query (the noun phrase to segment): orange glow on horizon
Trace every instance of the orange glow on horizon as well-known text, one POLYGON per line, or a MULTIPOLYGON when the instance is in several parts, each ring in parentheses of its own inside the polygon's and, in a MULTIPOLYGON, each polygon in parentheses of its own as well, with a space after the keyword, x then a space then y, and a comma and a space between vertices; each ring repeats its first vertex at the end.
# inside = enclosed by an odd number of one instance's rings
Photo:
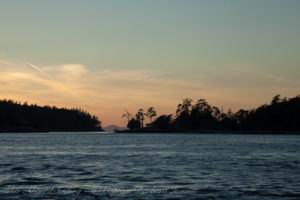
POLYGON ((54 66, 32 67, 33 64, 27 65, 7 61, 5 62, 0 62, 0 79, 2 84, 0 85, 1 99, 10 99, 21 102, 27 101, 30 104, 46 105, 71 108, 81 108, 94 115, 98 116, 104 126, 113 124, 126 126, 126 120, 121 117, 126 108, 130 113, 135 114, 139 108, 147 109, 152 106, 157 110, 158 115, 165 114, 174 114, 177 106, 184 98, 191 98, 195 101, 201 98, 205 98, 209 103, 225 110, 229 108, 236 110, 240 108, 250 109, 269 102, 274 95, 278 93, 291 97, 297 95, 297 87, 262 87, 258 90, 255 86, 246 90, 238 87, 234 88, 225 87, 209 84, 204 81, 175 78, 166 78, 164 74, 153 71, 137 70, 106 70, 90 71, 86 66, 78 64, 73 64, 54 66))

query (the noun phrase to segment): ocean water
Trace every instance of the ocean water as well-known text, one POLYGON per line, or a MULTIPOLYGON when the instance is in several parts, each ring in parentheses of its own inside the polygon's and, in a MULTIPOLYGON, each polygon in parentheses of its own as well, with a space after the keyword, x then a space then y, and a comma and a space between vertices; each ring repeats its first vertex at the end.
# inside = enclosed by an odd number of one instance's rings
POLYGON ((231 199, 300 199, 300 135, 247 135, 225 134, 126 134, 80 133, 4 133, 0 135, 0 199, 231 199))

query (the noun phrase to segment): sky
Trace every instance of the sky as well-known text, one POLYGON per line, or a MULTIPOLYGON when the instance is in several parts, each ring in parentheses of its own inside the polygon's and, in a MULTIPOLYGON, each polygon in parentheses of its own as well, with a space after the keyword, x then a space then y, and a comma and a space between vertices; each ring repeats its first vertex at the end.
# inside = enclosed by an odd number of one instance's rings
POLYGON ((159 115, 175 113, 177 104, 185 98, 199 99, 204 97, 210 104, 236 111, 238 108, 250 109, 271 101, 272 97, 278 94, 292 98, 300 93, 300 0, 205 0, 201 1, 191 0, 118 0, 89 0, 85 1, 73 0, 53 0, 49 1, 29 0, 24 1, 12 0, 0 0, 0 98, 12 99, 23 102, 54 105, 62 107, 80 107, 98 116, 104 126, 114 124, 125 126, 127 120, 120 118, 125 110, 135 114, 139 108, 145 109, 154 105, 159 115))

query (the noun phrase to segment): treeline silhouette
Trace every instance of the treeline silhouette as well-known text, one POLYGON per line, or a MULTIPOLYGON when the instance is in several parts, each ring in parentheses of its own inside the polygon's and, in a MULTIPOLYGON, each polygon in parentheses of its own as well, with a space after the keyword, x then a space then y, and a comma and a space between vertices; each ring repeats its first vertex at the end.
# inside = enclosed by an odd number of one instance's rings
MULTIPOLYGON (((177 106, 176 115, 161 115, 144 127, 144 121, 145 117, 150 116, 149 112, 143 114, 143 109, 139 109, 138 113, 134 116, 127 112, 123 116, 127 116, 128 122, 127 127, 133 132, 181 132, 190 131, 194 132, 213 131, 237 131, 270 132, 300 131, 300 96, 295 96, 297 97, 287 99, 286 97, 282 98, 278 95, 275 95, 269 105, 265 104, 255 109, 247 110, 241 109, 234 113, 230 109, 225 113, 216 106, 212 106, 204 99, 200 99, 193 104, 193 100, 188 98, 183 100, 183 102, 177 106)), ((152 117, 156 117, 156 112, 152 106, 151 109, 155 111, 155 113, 152 117)))
POLYGON ((85 111, 76 108, 72 109, 63 108, 51 107, 47 105, 42 107, 35 104, 28 105, 27 102, 22 104, 11 100, 0 100, 0 132, 35 132, 39 131, 43 132, 56 131, 102 131, 101 123, 96 116, 91 115, 85 111))

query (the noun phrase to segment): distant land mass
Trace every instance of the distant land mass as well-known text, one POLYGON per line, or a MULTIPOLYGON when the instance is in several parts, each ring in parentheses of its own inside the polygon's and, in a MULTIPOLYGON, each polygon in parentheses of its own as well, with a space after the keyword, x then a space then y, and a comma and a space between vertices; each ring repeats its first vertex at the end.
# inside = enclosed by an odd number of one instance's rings
POLYGON ((163 115, 156 117, 156 112, 153 107, 150 107, 146 113, 140 108, 136 114, 134 115, 127 112, 123 115, 128 119, 128 130, 120 131, 118 132, 145 133, 173 133, 180 132, 184 133, 188 132, 199 133, 247 133, 300 133, 300 95, 292 98, 281 98, 280 95, 275 95, 269 104, 265 104, 255 109, 247 110, 241 109, 234 113, 230 109, 226 112, 224 112, 217 107, 211 105, 204 99, 200 99, 194 103, 192 99, 184 99, 182 103, 178 104, 175 115, 163 115), (146 116, 150 119, 150 123, 144 124, 146 116))
POLYGON ((192 99, 184 99, 182 103, 178 104, 175 115, 165 115, 157 116, 155 108, 151 107, 145 112, 143 109, 139 109, 137 113, 133 115, 127 112, 122 116, 128 120, 127 129, 116 125, 111 125, 107 126, 103 129, 101 125, 101 121, 95 116, 79 108, 72 108, 72 109, 52 107, 48 105, 44 106, 39 106, 35 104, 19 103, 12 100, 0 100, 0 132, 67 132, 90 131, 107 131, 140 133, 144 132, 149 133, 156 133, 165 132, 169 133, 188 132, 200 133, 207 132, 217 133, 222 132, 257 133, 300 133, 300 96, 289 98, 281 98, 280 95, 275 95, 269 104, 265 104, 255 109, 247 110, 241 109, 234 113, 229 109, 226 113, 215 106, 208 104, 205 99, 200 99, 194 103, 192 99), (144 124, 146 117, 150 119, 150 123, 144 124))
POLYGON ((122 127, 115 125, 110 125, 103 128, 103 129, 108 132, 112 132, 116 130, 126 130, 127 128, 126 127, 122 127))
POLYGON ((64 132, 87 131, 103 131, 101 123, 96 116, 92 115, 85 111, 81 109, 77 108, 70 109, 64 108, 58 108, 54 106, 51 107, 47 105, 45 106, 39 106, 35 104, 28 105, 27 102, 23 103, 23 104, 15 102, 12 100, 0 100, 0 132, 64 132))

